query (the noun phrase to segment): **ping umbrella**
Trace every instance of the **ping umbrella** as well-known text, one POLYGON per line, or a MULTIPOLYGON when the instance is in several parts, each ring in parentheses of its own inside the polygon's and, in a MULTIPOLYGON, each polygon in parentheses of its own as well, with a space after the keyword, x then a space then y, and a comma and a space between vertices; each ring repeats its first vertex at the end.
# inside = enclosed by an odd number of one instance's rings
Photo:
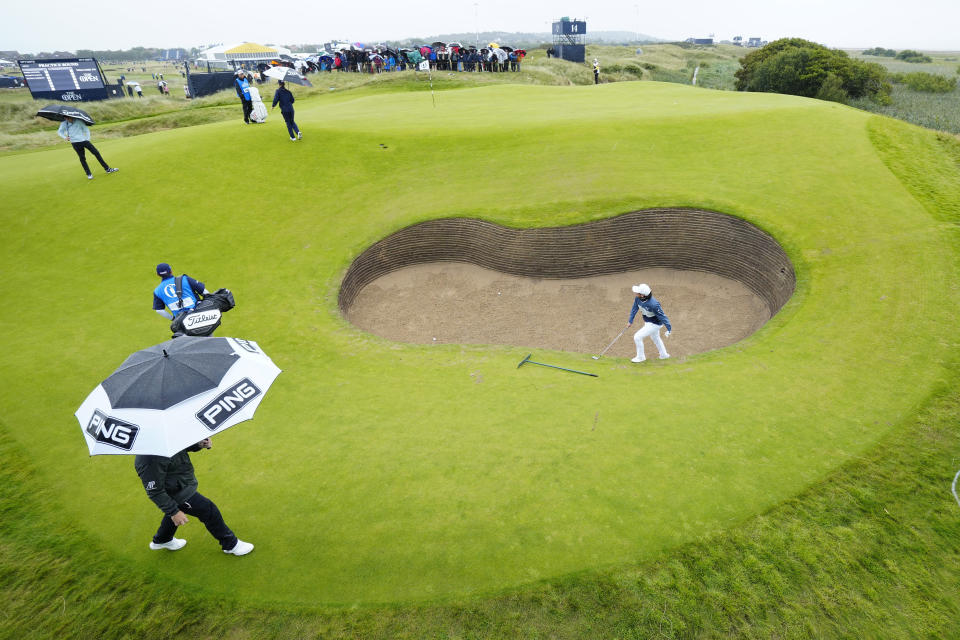
POLYGON ((94 125, 95 123, 91 116, 84 111, 73 106, 54 104, 50 104, 39 110, 36 115, 54 121, 62 121, 67 117, 72 117, 80 120, 84 122, 88 125, 94 125))
POLYGON ((234 338, 184 336, 144 349, 129 356, 119 368, 92 391, 75 414, 79 422, 91 455, 112 454, 149 454, 169 457, 189 446, 252 417, 262 399, 280 371, 255 342, 234 338))
POLYGON ((295 70, 284 66, 279 66, 271 68, 264 72, 264 75, 288 83, 296 84, 304 86, 312 87, 312 84, 295 70))

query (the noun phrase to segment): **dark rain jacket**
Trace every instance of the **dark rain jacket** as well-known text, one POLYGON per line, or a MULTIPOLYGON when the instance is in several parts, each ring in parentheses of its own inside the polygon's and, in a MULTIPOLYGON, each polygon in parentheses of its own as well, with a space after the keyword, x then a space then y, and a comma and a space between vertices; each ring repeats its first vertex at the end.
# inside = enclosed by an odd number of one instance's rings
POLYGON ((189 500, 197 492, 198 483, 188 452, 201 450, 198 444, 169 457, 150 455, 136 455, 135 460, 135 468, 142 482, 148 496, 166 515, 172 516, 180 510, 178 505, 189 500))

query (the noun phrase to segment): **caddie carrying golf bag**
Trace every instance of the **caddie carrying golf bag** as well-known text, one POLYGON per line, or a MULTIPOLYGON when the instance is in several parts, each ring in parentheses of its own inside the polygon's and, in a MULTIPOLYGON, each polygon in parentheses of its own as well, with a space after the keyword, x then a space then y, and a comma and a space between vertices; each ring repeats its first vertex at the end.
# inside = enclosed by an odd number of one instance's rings
MULTIPOLYGON (((174 338, 186 335, 206 337, 211 335, 220 326, 222 313, 231 310, 235 305, 235 300, 230 290, 222 288, 207 295, 197 303, 194 308, 177 316, 170 326, 174 338)), ((177 278, 178 295, 179 291, 181 278, 177 278)))

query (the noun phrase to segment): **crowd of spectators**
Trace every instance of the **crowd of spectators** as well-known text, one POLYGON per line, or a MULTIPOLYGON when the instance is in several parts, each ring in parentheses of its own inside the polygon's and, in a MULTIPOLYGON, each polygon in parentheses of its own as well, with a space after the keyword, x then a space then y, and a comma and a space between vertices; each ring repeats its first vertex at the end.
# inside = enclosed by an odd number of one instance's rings
MULTIPOLYGON (((410 69, 424 69, 424 63, 433 71, 466 72, 519 72, 524 58, 527 54, 526 50, 492 44, 484 48, 466 47, 460 43, 434 43, 413 48, 365 47, 358 44, 332 51, 319 53, 304 59, 285 59, 277 62, 294 68, 303 73, 320 72, 342 72, 379 73, 399 71, 410 69)), ((254 79, 260 81, 260 74, 271 66, 262 62, 254 70, 254 79)))

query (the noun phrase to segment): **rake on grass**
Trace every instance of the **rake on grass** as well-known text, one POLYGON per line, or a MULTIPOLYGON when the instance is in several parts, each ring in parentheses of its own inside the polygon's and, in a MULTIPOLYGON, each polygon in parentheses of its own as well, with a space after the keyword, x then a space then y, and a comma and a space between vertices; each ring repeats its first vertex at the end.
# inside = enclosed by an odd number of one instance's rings
POLYGON ((518 370, 523 365, 527 363, 536 364, 542 366, 558 369, 583 375, 595 377, 599 377, 597 374, 580 371, 543 363, 537 362, 530 360, 532 354, 528 354, 517 366, 518 370))

